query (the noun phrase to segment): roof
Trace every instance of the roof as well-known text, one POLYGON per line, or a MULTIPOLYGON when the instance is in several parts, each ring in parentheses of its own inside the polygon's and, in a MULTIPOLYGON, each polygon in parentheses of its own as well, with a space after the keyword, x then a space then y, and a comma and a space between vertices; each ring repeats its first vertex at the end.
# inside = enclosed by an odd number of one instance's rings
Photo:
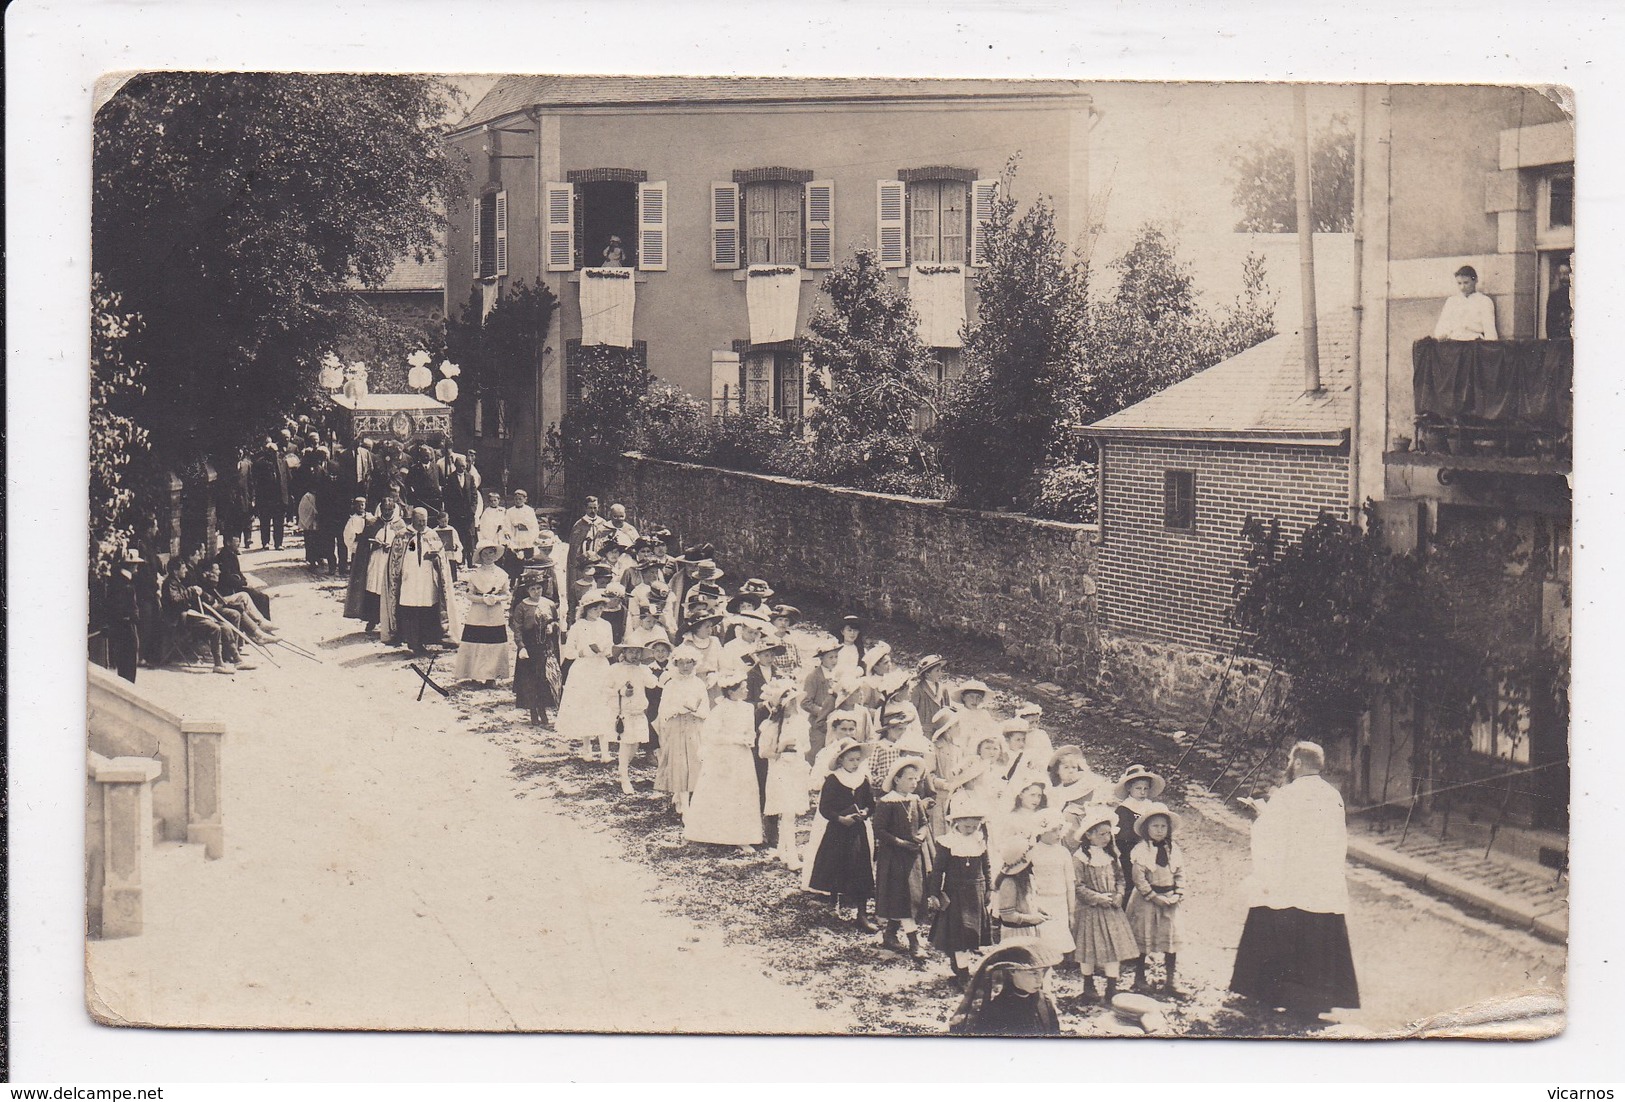
POLYGON ((957 98, 1086 97, 1089 83, 1069 80, 975 80, 969 79, 710 77, 569 75, 539 76, 503 76, 473 108, 457 129, 479 125, 538 105, 550 108, 655 105, 679 103, 764 103, 957 98))
POLYGON ((357 280, 351 279, 347 285, 353 290, 369 292, 443 292, 445 288, 445 257, 441 254, 422 261, 417 260, 410 255, 402 257, 380 283, 373 285, 366 285, 357 280))
POLYGON ((1319 331, 1321 390, 1307 394, 1304 389, 1303 344, 1299 330, 1282 333, 1194 375, 1138 403, 1081 429, 1086 435, 1108 438, 1187 438, 1340 444, 1351 425, 1352 327, 1347 318, 1320 322, 1319 331))
POLYGON ((447 405, 425 394, 407 393, 371 393, 360 398, 354 398, 341 394, 332 394, 332 400, 336 404, 346 409, 371 411, 416 410, 435 410, 450 409, 447 405))

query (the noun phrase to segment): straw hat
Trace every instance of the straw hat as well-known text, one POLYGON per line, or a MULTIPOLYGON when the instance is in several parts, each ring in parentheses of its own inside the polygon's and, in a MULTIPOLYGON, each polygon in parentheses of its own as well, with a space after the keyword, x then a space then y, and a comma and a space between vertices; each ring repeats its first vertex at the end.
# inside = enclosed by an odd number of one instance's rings
POLYGON ((1077 827, 1080 834, 1085 834, 1096 826, 1103 824, 1115 826, 1117 821, 1117 816, 1114 809, 1104 805, 1096 804, 1086 806, 1077 827))
POLYGON ((831 729, 838 723, 845 722, 851 722, 856 726, 861 724, 860 715, 855 709, 841 709, 831 713, 827 720, 827 727, 831 729))
POLYGON ((949 805, 947 818, 950 822, 959 820, 970 819, 984 820, 988 817, 982 804, 972 793, 961 792, 955 794, 949 805))
POLYGON ((842 756, 855 749, 867 755, 868 745, 855 738, 843 737, 831 744, 826 752, 829 765, 832 770, 837 768, 842 756))
POLYGON ((500 544, 489 541, 485 541, 478 544, 475 550, 475 556, 477 561, 486 551, 497 551, 499 558, 503 550, 500 544))
POLYGON ((886 642, 879 642, 870 648, 863 657, 863 663, 866 671, 872 674, 876 665, 882 660, 890 658, 892 654, 892 648, 886 642))
POLYGON ((1041 705, 1034 703, 1026 703, 1019 707, 1015 713, 1015 717, 1030 720, 1035 720, 1043 715, 1043 709, 1041 705))
POLYGON ((946 664, 946 658, 939 654, 931 654, 921 658, 916 667, 916 674, 922 675, 929 670, 946 664))
POLYGON ((888 770, 882 782, 882 790, 887 793, 895 790, 896 781, 901 771, 906 768, 912 767, 923 772, 924 765, 921 758, 904 756, 897 759, 888 770))
POLYGON ((843 645, 838 640, 830 639, 826 639, 814 648, 813 653, 816 658, 821 658, 826 654, 839 652, 843 645))
POLYGON ((738 669, 720 671, 715 682, 715 687, 725 691, 745 682, 748 676, 748 670, 738 669))
POLYGON ((1028 857, 1034 840, 1024 831, 1019 834, 1008 836, 1000 849, 1000 867, 1009 871, 1012 867, 1030 864, 1028 857))
POLYGON ((990 694, 990 689, 986 684, 978 679, 970 679, 962 684, 955 690, 953 695, 956 702, 962 701, 964 694, 971 692, 980 692, 985 697, 990 694))
POLYGON ((1012 734, 1027 734, 1031 729, 1031 725, 1023 718, 1013 718, 1002 722, 1001 727, 1001 734, 1008 736, 1012 734))
POLYGON ((1141 764, 1131 764, 1119 777, 1112 790, 1114 797, 1120 801, 1126 798, 1128 785, 1138 779, 1150 780, 1151 786, 1150 798, 1155 799, 1161 796, 1166 787, 1166 779, 1141 764))
POLYGON ((739 591, 741 595, 750 595, 765 599, 773 596, 775 592, 764 580, 756 578, 750 578, 743 583, 739 591))
POLYGON ((1147 838, 1146 825, 1151 818, 1159 815, 1166 816, 1169 820, 1172 833, 1177 833, 1182 821, 1179 815, 1171 810, 1164 804, 1158 802, 1140 814, 1136 820, 1134 827, 1135 833, 1142 839, 1147 838))

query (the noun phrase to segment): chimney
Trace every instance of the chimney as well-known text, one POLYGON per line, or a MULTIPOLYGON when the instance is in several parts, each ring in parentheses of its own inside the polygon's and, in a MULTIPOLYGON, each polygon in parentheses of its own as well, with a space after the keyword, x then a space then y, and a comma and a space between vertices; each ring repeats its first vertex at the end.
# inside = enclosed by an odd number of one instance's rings
POLYGON ((1294 141, 1295 183, 1303 318, 1302 323, 1303 355, 1306 393, 1316 393, 1322 389, 1318 358, 1318 334, 1314 258, 1310 166, 1310 144, 1306 103, 1306 86, 1300 83, 1293 87, 1295 126, 1294 141))

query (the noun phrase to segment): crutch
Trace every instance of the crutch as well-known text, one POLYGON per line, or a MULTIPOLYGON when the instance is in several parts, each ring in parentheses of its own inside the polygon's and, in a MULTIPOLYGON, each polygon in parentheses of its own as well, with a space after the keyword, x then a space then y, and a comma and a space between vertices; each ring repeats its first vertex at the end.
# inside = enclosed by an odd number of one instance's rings
POLYGON ((260 651, 265 658, 279 669, 280 665, 271 655, 268 648, 246 635, 220 613, 199 599, 197 603, 200 611, 231 632, 239 639, 260 651))

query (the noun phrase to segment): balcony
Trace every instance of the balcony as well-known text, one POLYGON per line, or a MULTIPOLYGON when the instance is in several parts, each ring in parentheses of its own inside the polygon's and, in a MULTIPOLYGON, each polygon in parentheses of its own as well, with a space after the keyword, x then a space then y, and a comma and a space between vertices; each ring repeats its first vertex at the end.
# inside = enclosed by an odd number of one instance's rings
POLYGON ((1414 451, 1404 446, 1384 456, 1390 466, 1421 466, 1456 471, 1504 475, 1565 475, 1571 473, 1573 342, 1540 340, 1458 342, 1424 338, 1414 343, 1413 354, 1416 435, 1414 451))

